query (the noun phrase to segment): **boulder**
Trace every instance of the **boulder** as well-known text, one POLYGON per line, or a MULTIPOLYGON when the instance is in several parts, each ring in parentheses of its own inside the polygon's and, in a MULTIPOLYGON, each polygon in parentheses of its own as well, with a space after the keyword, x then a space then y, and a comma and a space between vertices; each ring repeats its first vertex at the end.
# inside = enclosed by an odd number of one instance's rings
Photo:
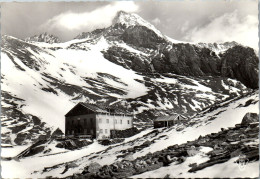
POLYGON ((124 160, 129 161, 134 161, 135 160, 132 153, 131 153, 127 155, 126 155, 124 159, 124 160))
POLYGON ((68 163, 67 166, 69 168, 74 168, 79 166, 75 163, 73 162, 72 162, 70 163, 68 163))
POLYGON ((199 152, 196 148, 195 146, 191 146, 191 148, 187 150, 187 152, 189 156, 193 156, 199 153, 199 152))
POLYGON ((76 163, 72 162, 71 163, 67 163, 65 166, 65 168, 61 174, 63 174, 67 172, 70 168, 74 168, 78 166, 76 163))
POLYGON ((95 162, 91 163, 88 167, 88 172, 93 173, 94 173, 98 172, 101 167, 102 167, 99 163, 95 162))
POLYGON ((147 147, 151 145, 152 143, 152 142, 148 140, 146 141, 142 144, 142 146, 147 147))
POLYGON ((62 143, 58 143, 55 147, 60 148, 64 148, 64 145, 62 143))
POLYGON ((260 121, 259 120, 259 117, 257 113, 246 113, 246 114, 243 118, 241 124, 243 126, 247 126, 251 123, 260 121))

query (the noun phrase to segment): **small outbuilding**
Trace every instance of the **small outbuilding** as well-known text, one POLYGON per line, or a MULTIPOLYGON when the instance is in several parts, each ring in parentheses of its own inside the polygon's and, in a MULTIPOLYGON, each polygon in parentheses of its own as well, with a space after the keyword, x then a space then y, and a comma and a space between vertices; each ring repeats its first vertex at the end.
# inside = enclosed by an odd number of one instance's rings
POLYGON ((154 128, 169 127, 170 127, 176 124, 187 120, 187 117, 184 116, 179 114, 172 114, 174 115, 165 116, 161 116, 157 117, 154 121, 154 128))

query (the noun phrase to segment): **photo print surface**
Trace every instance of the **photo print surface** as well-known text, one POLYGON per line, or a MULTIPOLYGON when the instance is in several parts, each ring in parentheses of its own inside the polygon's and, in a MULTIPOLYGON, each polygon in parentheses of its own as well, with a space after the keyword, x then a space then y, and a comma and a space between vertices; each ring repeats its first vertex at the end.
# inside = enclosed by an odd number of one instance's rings
POLYGON ((209 178, 259 177, 259 89, 258 21, 258 0, 232 1, 186 1, 101 1, 67 2, 1 2, 1 177, 7 178, 209 178))

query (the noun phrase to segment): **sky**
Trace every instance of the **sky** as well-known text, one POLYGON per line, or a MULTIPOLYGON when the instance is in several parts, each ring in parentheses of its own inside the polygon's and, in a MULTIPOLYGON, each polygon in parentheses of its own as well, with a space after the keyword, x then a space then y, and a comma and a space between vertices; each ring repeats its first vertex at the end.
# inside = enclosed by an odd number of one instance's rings
POLYGON ((258 0, 173 0, 171 1, 100 1, 78 2, 17 2, 1 3, 1 33, 13 36, 22 39, 45 32, 52 34, 60 38, 61 41, 67 41, 72 39, 82 32, 88 32, 96 29, 110 26, 114 17, 118 11, 122 10, 131 13, 135 13, 152 24, 165 35, 177 40, 192 42, 204 42, 211 43, 216 42, 220 43, 230 41, 234 41, 253 48, 258 49, 258 0))

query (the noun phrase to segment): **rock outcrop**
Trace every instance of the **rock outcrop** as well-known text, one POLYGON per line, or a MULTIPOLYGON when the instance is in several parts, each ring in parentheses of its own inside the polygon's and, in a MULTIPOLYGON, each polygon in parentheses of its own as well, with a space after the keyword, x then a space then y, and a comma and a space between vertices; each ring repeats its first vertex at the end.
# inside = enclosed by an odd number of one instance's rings
POLYGON ((25 39, 25 41, 29 41, 40 42, 51 43, 49 44, 55 43, 59 43, 61 42, 58 37, 54 36, 55 35, 47 34, 46 32, 39 35, 36 35, 25 39))
POLYGON ((258 122, 259 120, 259 115, 256 113, 246 113, 246 114, 243 118, 241 124, 241 125, 246 126, 250 124, 251 123, 258 122))
POLYGON ((259 61, 254 51, 252 48, 245 47, 239 46, 235 46, 235 47, 228 49, 222 58, 221 73, 222 76, 228 77, 239 80, 240 81, 247 86, 254 89, 259 87, 258 86, 258 71, 259 73, 258 66, 259 61))

